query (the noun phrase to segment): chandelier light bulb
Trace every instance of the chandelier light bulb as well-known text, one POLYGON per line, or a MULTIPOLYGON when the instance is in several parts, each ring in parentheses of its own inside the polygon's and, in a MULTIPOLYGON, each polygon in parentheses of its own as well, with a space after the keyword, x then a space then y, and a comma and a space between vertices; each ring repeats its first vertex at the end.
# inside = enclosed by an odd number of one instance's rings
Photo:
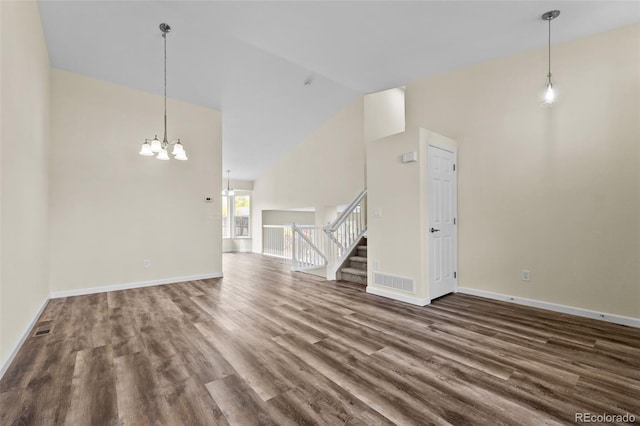
POLYGON ((551 104, 555 102, 556 98, 556 94, 552 84, 548 83, 546 89, 544 93, 544 103, 547 104, 551 104))

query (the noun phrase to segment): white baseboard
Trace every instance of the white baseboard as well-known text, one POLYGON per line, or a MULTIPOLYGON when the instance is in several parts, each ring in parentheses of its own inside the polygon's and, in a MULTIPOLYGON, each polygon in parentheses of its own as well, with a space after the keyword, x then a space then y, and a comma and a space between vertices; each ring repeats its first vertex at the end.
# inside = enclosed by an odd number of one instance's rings
POLYGON ((396 300, 415 305, 421 306, 425 306, 431 303, 429 298, 419 298, 390 291, 385 290, 375 286, 368 285, 366 288, 366 292, 372 294, 396 300))
POLYGON ((490 299, 509 302, 568 314, 589 318, 601 320, 613 323, 635 327, 640 327, 640 318, 629 317, 603 312, 574 307, 542 301, 512 296, 480 290, 462 287, 458 287, 458 292, 490 299))
POLYGON ((98 287, 69 290, 56 291, 52 292, 50 297, 53 299, 58 298, 76 296, 115 291, 152 286, 176 283, 190 281, 215 278, 220 278, 224 275, 220 272, 215 273, 177 277, 146 281, 121 284, 102 286, 98 287))
POLYGON ((46 298, 40 307, 36 312, 34 316, 29 324, 24 331, 21 337, 13 346, 9 352, 7 359, 3 361, 0 367, 0 379, 3 377, 6 371, 12 362, 25 341, 29 336, 35 325, 42 314, 47 304, 50 299, 46 298))

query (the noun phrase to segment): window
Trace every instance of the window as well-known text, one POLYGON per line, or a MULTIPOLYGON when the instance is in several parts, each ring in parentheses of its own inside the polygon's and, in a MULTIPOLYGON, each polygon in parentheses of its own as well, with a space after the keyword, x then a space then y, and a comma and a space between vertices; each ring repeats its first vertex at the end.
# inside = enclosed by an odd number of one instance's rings
POLYGON ((230 238, 230 228, 229 205, 229 198, 225 194, 222 198, 222 238, 230 238))
POLYGON ((250 207, 250 199, 249 195, 235 195, 234 208, 234 237, 239 238, 247 238, 250 236, 249 231, 250 207))
POLYGON ((222 234, 223 238, 250 238, 250 195, 236 192, 233 196, 222 196, 222 234))

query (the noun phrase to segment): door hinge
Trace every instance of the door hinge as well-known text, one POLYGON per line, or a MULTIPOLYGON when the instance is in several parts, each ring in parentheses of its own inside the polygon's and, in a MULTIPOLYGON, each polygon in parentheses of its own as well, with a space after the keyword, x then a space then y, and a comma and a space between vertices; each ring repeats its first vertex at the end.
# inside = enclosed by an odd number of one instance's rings
POLYGON ((456 166, 457 165, 453 164, 453 171, 456 171, 456 166))
POLYGON ((457 278, 457 272, 454 272, 454 278, 457 278))

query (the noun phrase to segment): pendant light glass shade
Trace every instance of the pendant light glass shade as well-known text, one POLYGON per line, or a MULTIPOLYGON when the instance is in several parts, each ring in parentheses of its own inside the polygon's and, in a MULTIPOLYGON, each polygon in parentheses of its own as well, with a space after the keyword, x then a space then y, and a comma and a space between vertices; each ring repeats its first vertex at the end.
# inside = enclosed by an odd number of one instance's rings
POLYGON ((174 158, 177 160, 184 161, 188 160, 188 159, 185 152, 182 153, 177 155, 176 154, 174 158))
POLYGON ((154 154, 148 140, 144 140, 146 141, 143 143, 140 151, 139 154, 145 156, 153 156, 154 154))
POLYGON ((160 160, 168 160, 170 159, 168 153, 166 149, 161 149, 156 158, 160 160))
POLYGON ((156 135, 154 139, 151 142, 151 148, 152 152, 157 153, 161 151, 162 149, 162 144, 161 142, 156 135))
POLYGON ((179 140, 177 140, 173 148, 172 155, 176 156, 181 154, 186 155, 183 145, 181 144, 179 140))

